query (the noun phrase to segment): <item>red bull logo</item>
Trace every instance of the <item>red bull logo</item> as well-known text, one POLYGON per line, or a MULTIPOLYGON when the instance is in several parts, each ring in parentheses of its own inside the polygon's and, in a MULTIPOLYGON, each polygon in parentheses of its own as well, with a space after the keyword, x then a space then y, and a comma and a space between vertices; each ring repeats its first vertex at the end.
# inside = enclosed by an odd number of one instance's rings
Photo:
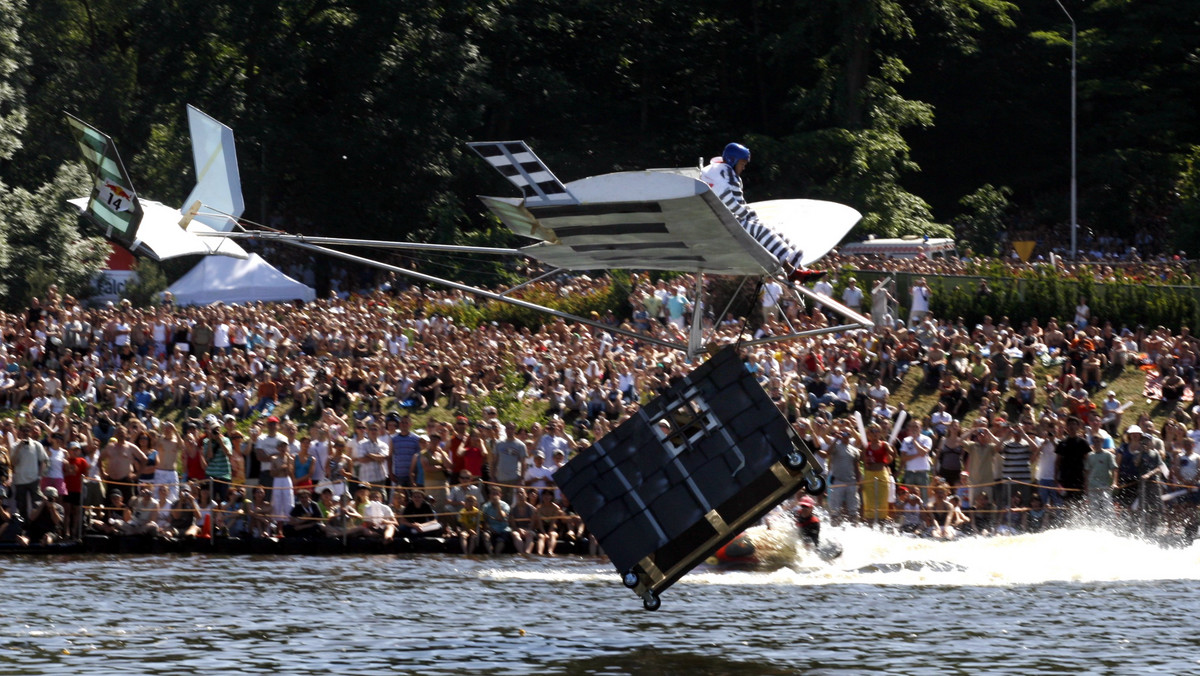
POLYGON ((132 194, 119 185, 110 181, 104 181, 104 188, 111 192, 116 197, 126 200, 132 200, 132 194))

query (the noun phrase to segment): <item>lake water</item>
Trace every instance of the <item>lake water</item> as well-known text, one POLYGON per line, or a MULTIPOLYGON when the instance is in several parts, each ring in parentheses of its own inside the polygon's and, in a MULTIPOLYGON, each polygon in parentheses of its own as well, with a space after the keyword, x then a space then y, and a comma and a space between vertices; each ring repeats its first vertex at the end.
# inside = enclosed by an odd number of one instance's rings
POLYGON ((775 572, 695 571, 664 593, 661 611, 646 613, 607 563, 577 559, 465 559, 448 555, 277 558, 212 556, 0 558, 0 674, 59 673, 298 673, 689 674, 877 673, 900 674, 1173 674, 1200 673, 1200 627, 1197 617, 1200 546, 1174 550, 1103 532, 1072 530, 1016 537, 934 542, 853 529, 833 532, 845 547, 844 557, 828 565, 804 555, 775 572))

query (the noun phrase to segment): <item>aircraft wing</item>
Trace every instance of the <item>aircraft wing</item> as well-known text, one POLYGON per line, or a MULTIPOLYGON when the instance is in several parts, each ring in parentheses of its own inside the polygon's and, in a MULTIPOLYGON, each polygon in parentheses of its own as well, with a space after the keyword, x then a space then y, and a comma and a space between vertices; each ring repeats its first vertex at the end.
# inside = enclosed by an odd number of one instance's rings
MULTIPOLYGON (((549 265, 574 270, 633 268, 743 275, 778 273, 781 264, 742 228, 735 218, 693 168, 611 173, 562 184, 523 141, 470 143, 470 147, 522 191, 522 198, 480 197, 487 207, 516 234, 542 240, 521 252, 549 265)), ((856 210, 840 204, 813 200, 775 200, 752 205, 762 219, 803 250, 802 265, 817 261, 835 246, 862 217, 856 210)))
POLYGON ((846 205, 828 201, 801 199, 788 199, 753 203, 748 205, 755 210, 761 221, 774 229, 803 250, 800 265, 805 267, 822 258, 839 243, 862 218, 858 211, 846 205))
POLYGON ((625 268, 710 272, 720 274, 757 275, 777 271, 778 261, 747 233, 705 183, 685 175, 656 171, 612 173, 568 183, 563 189, 579 201, 556 205, 534 205, 527 199, 481 197, 487 206, 515 233, 544 240, 524 248, 522 252, 549 265, 578 270, 625 268))

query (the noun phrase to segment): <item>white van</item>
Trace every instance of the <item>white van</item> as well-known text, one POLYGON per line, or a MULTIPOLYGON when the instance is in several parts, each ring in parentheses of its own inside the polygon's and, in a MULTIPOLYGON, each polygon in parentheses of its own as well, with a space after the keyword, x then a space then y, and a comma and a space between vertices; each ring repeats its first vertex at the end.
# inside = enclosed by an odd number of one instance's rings
POLYGON ((923 257, 928 259, 957 258, 956 242, 949 238, 927 238, 916 236, 908 236, 901 238, 868 239, 867 241, 844 244, 838 247, 838 252, 847 255, 874 255, 893 258, 914 258, 923 257))

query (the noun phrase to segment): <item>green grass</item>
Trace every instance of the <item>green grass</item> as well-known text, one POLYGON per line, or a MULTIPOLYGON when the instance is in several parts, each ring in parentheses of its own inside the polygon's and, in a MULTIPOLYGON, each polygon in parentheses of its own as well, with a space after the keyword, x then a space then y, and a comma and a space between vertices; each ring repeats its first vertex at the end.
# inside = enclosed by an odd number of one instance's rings
MULTIPOLYGON (((1173 408, 1157 400, 1146 399, 1143 395, 1146 374, 1135 366, 1126 366, 1122 368, 1110 368, 1104 375, 1105 386, 1093 394, 1091 400, 1099 407, 1110 389, 1116 393, 1118 401, 1133 403, 1122 416, 1122 425, 1127 426, 1134 423, 1142 413, 1149 413, 1156 427, 1160 427, 1173 408)), ((893 390, 890 400, 893 405, 903 403, 909 411, 923 417, 933 411, 938 401, 936 389, 921 385, 922 371, 919 366, 913 366, 899 386, 888 386, 893 390)), ((1061 373, 1062 366, 1043 366, 1039 363, 1034 365, 1034 377, 1039 384, 1044 383, 1047 377, 1058 377, 1061 373)), ((1039 410, 1045 402, 1043 391, 1039 389, 1035 410, 1039 410)), ((1011 387, 1005 398, 1013 393, 1011 387)))

